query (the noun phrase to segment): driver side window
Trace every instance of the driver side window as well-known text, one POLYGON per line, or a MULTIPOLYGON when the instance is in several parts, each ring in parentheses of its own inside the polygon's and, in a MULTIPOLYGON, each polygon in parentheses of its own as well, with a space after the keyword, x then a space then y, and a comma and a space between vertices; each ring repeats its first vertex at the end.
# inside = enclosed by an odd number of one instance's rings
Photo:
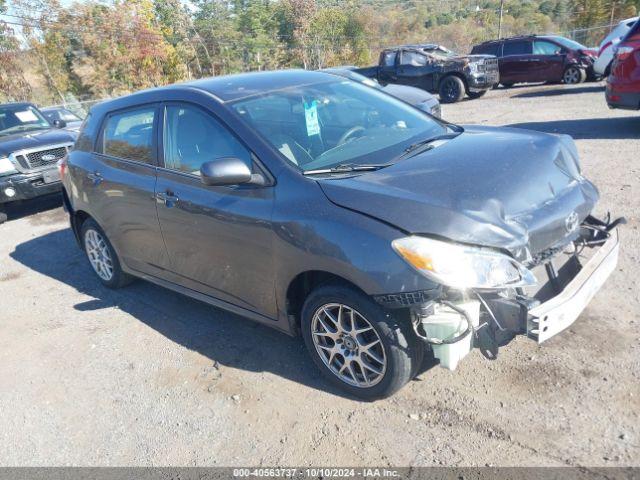
POLYGON ((403 51, 401 56, 401 60, 400 64, 404 66, 412 66, 419 67, 427 65, 427 57, 423 55, 416 52, 410 51, 403 51))
POLYGON ((545 41, 541 41, 535 40, 533 50, 534 55, 554 55, 558 53, 561 49, 559 46, 553 43, 545 41))
POLYGON ((234 157, 242 159, 251 169, 252 165, 251 154, 228 129, 221 124, 211 115, 196 107, 185 105, 171 105, 166 107, 163 135, 165 168, 198 175, 202 164, 223 157, 234 157))

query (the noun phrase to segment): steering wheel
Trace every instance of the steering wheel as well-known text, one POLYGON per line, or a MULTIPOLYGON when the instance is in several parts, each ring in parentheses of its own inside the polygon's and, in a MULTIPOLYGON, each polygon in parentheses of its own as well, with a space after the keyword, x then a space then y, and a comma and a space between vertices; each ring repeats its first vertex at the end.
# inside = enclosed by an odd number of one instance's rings
POLYGON ((356 126, 351 128, 346 132, 342 135, 338 141, 337 146, 343 145, 345 143, 355 134, 359 132, 364 132, 365 128, 361 126, 356 126))

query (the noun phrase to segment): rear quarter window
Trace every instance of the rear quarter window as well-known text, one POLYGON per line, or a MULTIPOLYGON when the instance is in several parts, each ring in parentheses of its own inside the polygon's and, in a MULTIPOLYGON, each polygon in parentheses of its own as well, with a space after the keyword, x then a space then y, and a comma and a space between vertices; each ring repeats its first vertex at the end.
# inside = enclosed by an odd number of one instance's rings
POLYGON ((92 152, 94 149, 94 143, 96 126, 94 117, 91 112, 86 116, 86 117, 81 126, 78 138, 77 139, 74 148, 76 150, 88 152, 92 152))
POLYGON ((482 45, 474 47, 471 54, 478 54, 493 55, 499 58, 501 51, 501 43, 496 43, 494 44, 482 45))

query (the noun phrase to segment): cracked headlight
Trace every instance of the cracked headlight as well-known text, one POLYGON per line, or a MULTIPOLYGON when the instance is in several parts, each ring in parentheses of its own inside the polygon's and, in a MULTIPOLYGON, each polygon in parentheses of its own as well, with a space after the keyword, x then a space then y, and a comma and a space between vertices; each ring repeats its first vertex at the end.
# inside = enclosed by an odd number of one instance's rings
POLYGON ((16 173, 17 171, 14 165, 10 159, 6 157, 0 157, 0 175, 5 175, 7 174, 16 173))
POLYGON ((443 285, 459 289, 477 288, 482 289, 517 287, 537 284, 537 280, 531 272, 511 257, 488 248, 475 247, 441 241, 429 238, 416 236, 411 236, 392 241, 392 248, 408 263, 425 276, 443 285))

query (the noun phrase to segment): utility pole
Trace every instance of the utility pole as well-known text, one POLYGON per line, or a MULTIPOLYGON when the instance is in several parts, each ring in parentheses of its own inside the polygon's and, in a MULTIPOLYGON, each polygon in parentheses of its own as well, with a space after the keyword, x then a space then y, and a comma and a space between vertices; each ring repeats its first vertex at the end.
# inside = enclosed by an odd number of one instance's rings
POLYGON ((503 16, 504 4, 504 0, 501 0, 500 5, 499 18, 498 35, 498 39, 500 39, 502 35, 502 28, 503 16))
POLYGON ((611 26, 613 25, 616 3, 614 0, 612 0, 611 5, 610 25, 611 26))

